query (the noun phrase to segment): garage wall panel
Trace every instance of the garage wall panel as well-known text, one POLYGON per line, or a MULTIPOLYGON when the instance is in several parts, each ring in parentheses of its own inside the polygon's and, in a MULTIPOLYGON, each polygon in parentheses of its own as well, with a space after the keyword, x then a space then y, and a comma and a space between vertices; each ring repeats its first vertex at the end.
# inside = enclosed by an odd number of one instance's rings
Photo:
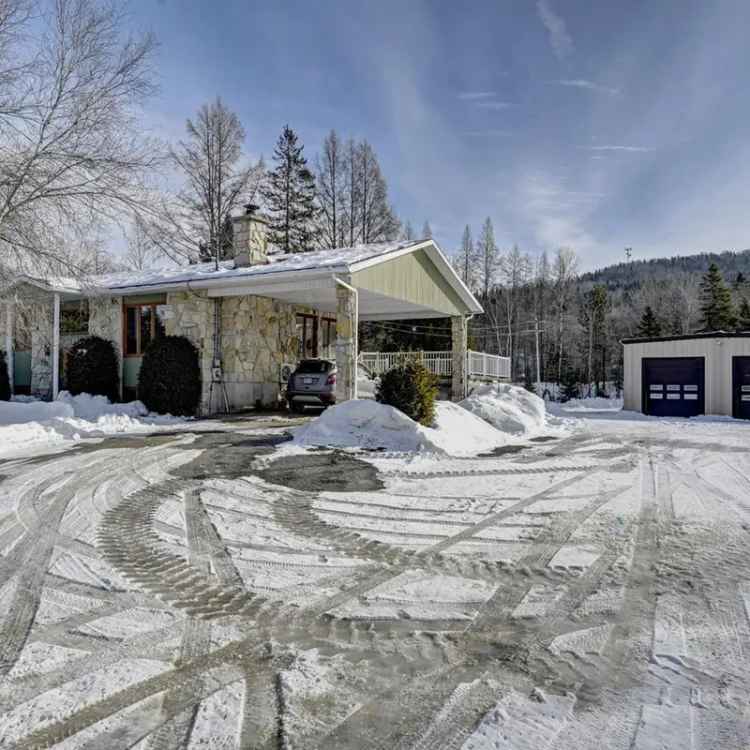
POLYGON ((705 414, 732 415, 732 356, 750 356, 750 337, 737 338, 706 338, 626 344, 624 348, 624 408, 629 410, 643 411, 642 396, 642 361, 644 357, 654 358, 669 357, 704 357, 706 362, 705 371, 705 414))

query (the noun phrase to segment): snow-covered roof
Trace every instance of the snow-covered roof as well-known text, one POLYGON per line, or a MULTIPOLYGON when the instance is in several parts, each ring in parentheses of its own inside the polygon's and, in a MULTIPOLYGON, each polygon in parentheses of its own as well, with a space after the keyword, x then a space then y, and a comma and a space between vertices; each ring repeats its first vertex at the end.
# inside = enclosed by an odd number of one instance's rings
POLYGON ((237 284, 276 280, 304 283, 307 279, 329 275, 346 275, 423 248, 465 302, 470 312, 481 312, 481 307, 472 294, 455 273, 446 257, 433 240, 418 240, 356 245, 350 248, 324 249, 301 253, 276 253, 268 255, 268 263, 249 266, 236 266, 234 260, 220 262, 218 270, 214 262, 138 271, 118 272, 75 279, 71 278, 35 279, 27 276, 17 278, 15 283, 30 283, 48 291, 58 292, 67 297, 93 296, 98 294, 115 293, 123 295, 186 289, 201 289, 237 284))
POLYGON ((234 260, 222 262, 217 271, 214 262, 165 269, 147 270, 139 272, 121 272, 91 277, 88 286, 112 291, 137 288, 192 283, 202 281, 224 281, 249 277, 267 276, 272 274, 309 271, 326 271, 334 273, 351 273, 357 266, 370 261, 385 260, 387 256, 424 245, 423 241, 400 241, 396 242, 361 245, 348 248, 318 250, 301 253, 280 253, 268 254, 268 264, 236 267, 234 260))

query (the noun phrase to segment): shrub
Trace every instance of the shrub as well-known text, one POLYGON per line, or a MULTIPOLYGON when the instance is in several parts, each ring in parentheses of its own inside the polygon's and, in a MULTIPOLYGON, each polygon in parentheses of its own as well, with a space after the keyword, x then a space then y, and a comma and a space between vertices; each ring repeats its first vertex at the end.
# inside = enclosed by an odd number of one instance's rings
POLYGON ((7 364, 6 355, 4 351, 0 351, 0 401, 9 401, 11 397, 11 392, 7 364))
POLYGON ((66 365, 65 382, 66 388, 73 396, 82 393, 105 396, 112 402, 119 400, 119 370, 118 359, 112 342, 96 336, 90 336, 75 343, 69 352, 66 365))
POLYGON ((376 393, 377 400, 381 403, 393 406, 401 411, 414 420, 424 425, 428 426, 433 423, 435 414, 435 400, 438 392, 437 379, 422 364, 415 362, 409 362, 404 365, 395 367, 382 374, 376 393))
POLYGON ((187 338, 180 336, 165 336, 154 340, 148 345, 144 353, 138 379, 138 397, 150 411, 182 416, 193 415, 197 410, 201 396, 201 380, 198 351, 187 338))
POLYGON ((560 401, 564 403, 570 400, 579 398, 580 393, 579 388, 579 380, 578 375, 573 369, 567 369, 563 372, 560 384, 560 401))

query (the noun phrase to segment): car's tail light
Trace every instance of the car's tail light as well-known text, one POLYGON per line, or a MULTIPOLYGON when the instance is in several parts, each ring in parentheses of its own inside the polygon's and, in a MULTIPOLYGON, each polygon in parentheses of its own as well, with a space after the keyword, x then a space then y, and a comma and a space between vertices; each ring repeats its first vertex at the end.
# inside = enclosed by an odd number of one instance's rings
POLYGON ((326 381, 326 385, 331 385, 331 386, 336 384, 336 375, 337 374, 333 373, 328 376, 328 377, 326 381))

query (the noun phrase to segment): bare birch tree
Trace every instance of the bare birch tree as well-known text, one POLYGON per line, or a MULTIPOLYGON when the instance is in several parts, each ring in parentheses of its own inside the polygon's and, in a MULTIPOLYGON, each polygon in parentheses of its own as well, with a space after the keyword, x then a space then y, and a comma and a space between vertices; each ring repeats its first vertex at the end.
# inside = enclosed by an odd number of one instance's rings
POLYGON ((553 263, 552 275, 553 277, 554 301, 557 335, 557 383, 561 381, 563 368, 566 326, 566 314, 571 301, 572 285, 576 275, 578 262, 575 252, 569 248, 561 248, 556 251, 553 263))
POLYGON ((152 35, 123 37, 126 18, 120 5, 89 0, 41 0, 37 6, 20 0, 1 0, 0 5, 0 265, 10 269, 43 272, 62 267, 75 273, 82 271, 73 251, 104 223, 120 220, 123 214, 145 207, 147 174, 159 163, 160 154, 154 143, 140 134, 136 116, 139 107, 154 91, 150 66, 156 44, 152 35))
POLYGON ((470 227, 467 224, 462 235, 461 246, 458 252, 454 258, 454 268, 466 286, 474 290, 476 283, 477 271, 476 267, 477 257, 475 251, 470 227))
POLYGON ((124 263, 128 269, 139 270, 148 269, 158 256, 158 251, 151 236, 150 236, 144 223, 140 218, 136 217, 126 232, 126 236, 127 246, 124 257, 124 263))
POLYGON ((264 172, 262 162, 250 163, 243 159, 244 130, 238 117, 217 97, 214 101, 201 107, 194 119, 188 119, 186 123, 186 138, 178 143, 171 151, 172 160, 186 178, 185 186, 170 203, 162 206, 160 214, 149 228, 151 237, 157 246, 168 256, 174 258, 193 258, 197 255, 203 260, 212 260, 217 267, 220 260, 233 255, 231 229, 231 214, 241 206, 255 199, 264 172))
POLYGON ((319 206, 320 237, 324 245, 329 248, 341 247, 344 241, 345 205, 345 187, 346 169, 345 150, 335 130, 331 130, 323 144, 322 152, 316 159, 317 198, 319 206))

